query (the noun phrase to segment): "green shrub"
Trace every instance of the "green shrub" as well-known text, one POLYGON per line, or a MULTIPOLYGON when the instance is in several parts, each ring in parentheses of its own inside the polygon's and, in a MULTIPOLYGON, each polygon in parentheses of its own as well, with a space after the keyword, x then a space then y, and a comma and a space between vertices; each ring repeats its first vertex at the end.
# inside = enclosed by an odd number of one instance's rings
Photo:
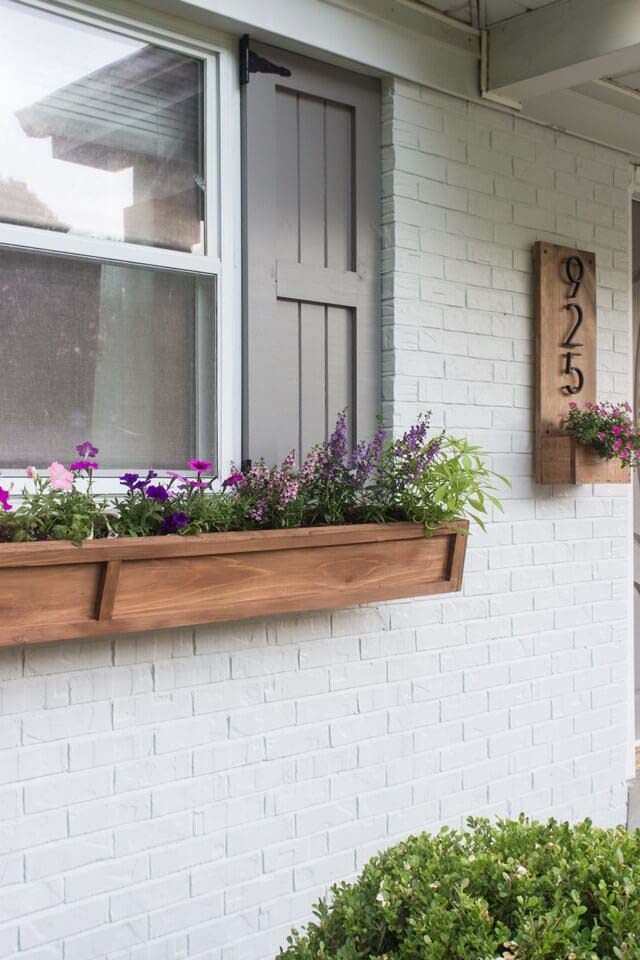
POLYGON ((280 956, 289 960, 525 960, 638 960, 640 956, 640 831, 631 834, 623 828, 595 829, 588 820, 576 826, 551 820, 545 825, 522 818, 516 821, 469 820, 469 831, 443 830, 437 834, 412 837, 370 860, 354 884, 340 883, 333 887, 331 901, 320 901, 314 911, 316 918, 302 934, 294 930, 280 956))

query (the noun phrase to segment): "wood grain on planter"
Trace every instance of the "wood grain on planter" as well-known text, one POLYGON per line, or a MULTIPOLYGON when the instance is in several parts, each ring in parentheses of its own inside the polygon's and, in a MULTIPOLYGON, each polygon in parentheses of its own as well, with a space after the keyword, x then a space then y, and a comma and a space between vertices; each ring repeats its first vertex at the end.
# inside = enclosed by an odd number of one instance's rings
POLYGON ((0 646, 129 632, 298 611, 326 609, 364 603, 460 590, 466 546, 467 521, 460 521, 426 536, 422 525, 410 523, 369 524, 270 531, 89 541, 80 546, 55 542, 0 545, 0 646))
POLYGON ((573 437, 565 434, 549 435, 539 437, 538 478, 539 482, 547 484, 587 484, 630 483, 630 471, 628 467, 622 467, 619 460, 607 460, 600 457, 596 451, 580 443, 573 437))

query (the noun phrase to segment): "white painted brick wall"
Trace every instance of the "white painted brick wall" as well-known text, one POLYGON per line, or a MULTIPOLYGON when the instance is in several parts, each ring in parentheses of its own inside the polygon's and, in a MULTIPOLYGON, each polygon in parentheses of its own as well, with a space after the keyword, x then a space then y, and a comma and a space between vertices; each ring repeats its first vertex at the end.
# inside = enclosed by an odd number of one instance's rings
POLYGON ((600 395, 627 394, 627 162, 618 154, 497 112, 399 83, 384 98, 384 384, 386 418, 398 430, 430 407, 436 424, 467 434, 487 448, 494 466, 514 478, 505 511, 471 542, 463 595, 233 625, 0 651, 0 957, 27 960, 179 960, 261 960, 275 956, 291 925, 308 917, 310 904, 331 881, 352 876, 378 848, 413 831, 463 821, 468 814, 583 817, 608 825, 624 819, 627 730, 627 490, 614 487, 538 488, 532 483, 533 313, 530 244, 540 238, 596 249, 599 269, 600 395))

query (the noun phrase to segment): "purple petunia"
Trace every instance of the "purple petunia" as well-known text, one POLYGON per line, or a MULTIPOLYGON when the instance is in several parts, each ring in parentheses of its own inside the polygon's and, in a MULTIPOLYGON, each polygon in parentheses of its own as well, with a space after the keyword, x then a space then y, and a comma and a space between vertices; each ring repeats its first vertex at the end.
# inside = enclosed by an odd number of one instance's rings
POLYGON ((147 497, 156 501, 163 502, 170 498, 170 494, 166 487, 159 485, 147 485, 145 492, 147 497))
POLYGON ((149 469, 145 478, 137 481, 135 485, 134 489, 142 491, 146 491, 145 490, 152 479, 157 478, 158 475, 156 471, 149 469))
POLYGON ((0 506, 3 511, 8 511, 12 510, 12 505, 8 501, 11 492, 1 487, 0 488, 0 506))
POLYGON ((188 467, 198 473, 208 472, 211 471, 213 464, 209 461, 196 459, 188 460, 188 467))
POLYGON ((239 472, 235 472, 225 479, 222 485, 223 489, 232 488, 243 484, 245 479, 243 473, 239 472))
POLYGON ((129 488, 129 490, 133 490, 139 480, 139 474, 135 473, 126 473, 119 477, 120 483, 125 486, 129 488))
POLYGON ((174 533, 188 526, 190 519, 186 513, 182 512, 178 512, 168 517, 164 518, 162 522, 162 529, 167 533, 174 533))
POLYGON ((84 460, 80 460, 71 464, 69 469, 72 471, 93 470, 99 469, 99 464, 94 461, 84 460))
POLYGON ((99 449, 93 445, 90 441, 85 441, 76 446, 76 450, 80 458, 84 460, 88 458, 93 459, 98 455, 99 449))

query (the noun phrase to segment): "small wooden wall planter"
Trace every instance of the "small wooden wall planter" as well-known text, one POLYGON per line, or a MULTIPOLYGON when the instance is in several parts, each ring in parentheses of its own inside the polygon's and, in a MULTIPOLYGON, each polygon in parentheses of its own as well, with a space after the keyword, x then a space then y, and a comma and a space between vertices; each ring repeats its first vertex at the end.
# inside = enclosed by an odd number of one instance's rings
POLYGON ((539 482, 547 484, 589 484, 630 483, 630 471, 628 467, 621 467, 619 460, 609 461, 600 457, 595 450, 577 442, 575 438, 565 434, 550 434, 540 437, 539 459, 538 464, 539 482))
POLYGON ((310 611, 376 601, 458 591, 461 585, 467 537, 459 531, 468 525, 461 520, 453 526, 443 526, 427 538, 422 525, 410 523, 370 524, 253 532, 88 541, 81 546, 55 542, 0 545, 0 646, 122 633, 298 611, 310 611))

